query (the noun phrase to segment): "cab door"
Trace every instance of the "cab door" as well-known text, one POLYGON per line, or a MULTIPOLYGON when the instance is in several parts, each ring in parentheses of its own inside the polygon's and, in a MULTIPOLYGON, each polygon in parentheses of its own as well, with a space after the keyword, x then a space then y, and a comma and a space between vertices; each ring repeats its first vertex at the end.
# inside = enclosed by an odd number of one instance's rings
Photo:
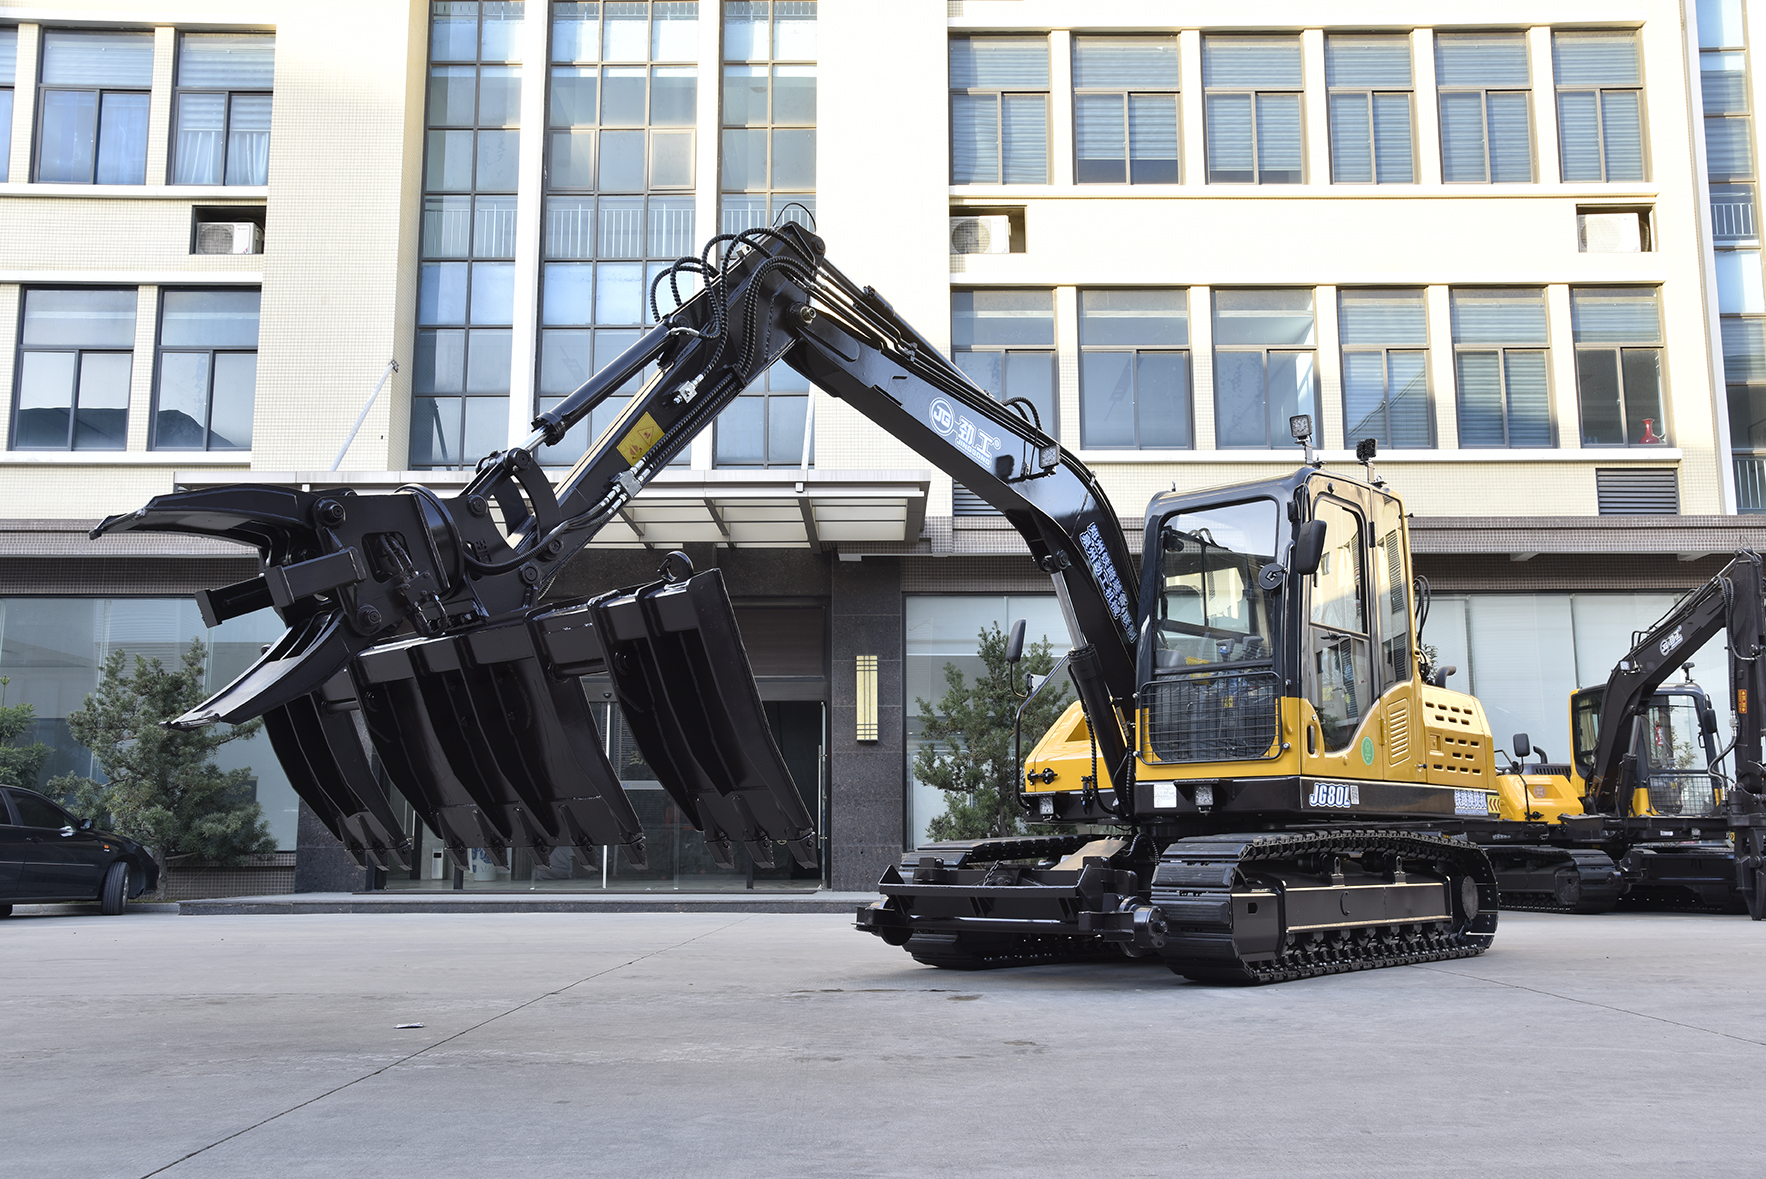
POLYGON ((1358 745, 1376 695, 1367 591, 1366 515, 1362 505, 1340 495, 1319 494, 1313 504, 1313 517, 1326 523, 1326 539, 1318 570, 1310 579, 1303 658, 1303 682, 1316 719, 1303 738, 1307 759, 1318 758, 1336 773, 1353 773, 1374 763, 1372 746, 1365 747, 1366 758, 1332 758, 1358 745))
POLYGON ((1422 781, 1426 772, 1420 692, 1416 667, 1407 534, 1400 502, 1377 491, 1370 493, 1370 563, 1376 675, 1380 694, 1375 706, 1380 718, 1376 738, 1383 760, 1383 777, 1397 781, 1422 781))

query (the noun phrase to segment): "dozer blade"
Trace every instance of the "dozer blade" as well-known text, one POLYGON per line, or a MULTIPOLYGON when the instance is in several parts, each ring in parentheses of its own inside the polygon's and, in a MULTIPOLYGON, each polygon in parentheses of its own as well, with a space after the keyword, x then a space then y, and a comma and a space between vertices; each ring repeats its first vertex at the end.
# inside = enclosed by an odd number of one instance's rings
POLYGON ((715 862, 733 867, 732 840, 743 842, 758 865, 773 865, 772 842, 784 841, 799 866, 816 867, 813 824, 769 728, 720 571, 714 570, 613 593, 537 618, 542 630, 558 628, 566 619, 586 615, 599 639, 614 692, 640 751, 663 786, 704 835, 715 862))
POLYGON ((644 835, 637 817, 601 747, 594 722, 575 676, 553 676, 540 662, 526 617, 460 635, 407 641, 365 651, 352 665, 369 735, 393 779, 456 854, 478 845, 504 866, 508 846, 525 847, 543 861, 558 844, 573 845, 586 863, 593 863, 596 845, 620 846, 634 866, 645 867, 644 835))
POLYGON ((362 866, 409 868, 410 841, 368 762, 351 713, 356 706, 347 676, 340 673, 320 691, 266 712, 264 722, 270 741, 294 788, 362 866))

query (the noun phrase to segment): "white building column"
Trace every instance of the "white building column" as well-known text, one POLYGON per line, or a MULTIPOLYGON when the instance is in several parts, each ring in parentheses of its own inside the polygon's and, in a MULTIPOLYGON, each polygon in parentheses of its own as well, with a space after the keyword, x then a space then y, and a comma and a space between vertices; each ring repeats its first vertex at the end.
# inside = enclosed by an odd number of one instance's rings
POLYGON ((1417 29, 1410 34, 1414 78, 1415 124, 1417 135, 1417 182, 1426 185, 1437 185, 1442 179, 1441 149, 1433 40, 1433 30, 1417 29))
POLYGON ((1203 185, 1206 180, 1204 100, 1202 61, 1202 35, 1197 29, 1186 29, 1179 32, 1181 147, 1182 162, 1181 182, 1187 185, 1203 185))
POLYGON ((1332 175, 1329 144, 1328 101, 1325 79, 1324 31, 1313 27, 1301 32, 1304 128, 1306 147, 1304 178, 1308 184, 1329 184, 1332 175))
POLYGON ((1212 289, 1206 286, 1192 286, 1189 290, 1189 327, 1192 377, 1191 386, 1194 438, 1194 449, 1198 451, 1212 451, 1217 449, 1215 428, 1212 342, 1212 289))
POLYGON ((1316 355, 1315 441, 1321 449, 1341 449, 1352 446, 1358 439, 1347 439, 1343 412, 1341 358, 1339 346, 1337 287, 1320 285, 1314 291, 1316 355))
POLYGON ((31 166, 38 93, 35 80, 39 75, 40 26, 22 22, 17 28, 17 47, 8 179, 12 184, 31 181, 31 166))
POLYGON ((1072 78, 1072 36, 1068 30, 1053 30, 1050 35, 1050 143, 1049 180, 1052 187, 1071 187, 1075 182, 1075 160, 1076 156, 1072 78))
POLYGON ((1450 289, 1442 284, 1425 287, 1426 317, 1430 344, 1428 370, 1435 425, 1436 448, 1443 451, 1458 449, 1457 432, 1457 395, 1451 323, 1450 289))
POLYGON ((1552 60, 1551 29, 1544 25, 1527 30, 1533 109, 1532 116, 1535 140, 1536 181, 1544 185, 1558 185, 1560 178, 1555 93, 1555 73, 1552 60))
POLYGON ((1557 448, 1565 450, 1581 450, 1579 401, 1577 386, 1577 373, 1569 290, 1566 284, 1552 284, 1545 287, 1548 337, 1550 342, 1549 365, 1557 448))

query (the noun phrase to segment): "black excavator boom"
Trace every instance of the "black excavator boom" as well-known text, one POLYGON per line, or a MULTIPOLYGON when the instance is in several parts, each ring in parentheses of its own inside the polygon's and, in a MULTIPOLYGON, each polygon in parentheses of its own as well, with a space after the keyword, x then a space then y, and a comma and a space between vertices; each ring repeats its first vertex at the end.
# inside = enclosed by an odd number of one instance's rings
POLYGON ((227 538, 259 549, 261 576, 198 597, 207 624, 273 607, 289 629, 246 673, 172 724, 190 726, 263 717, 296 790, 360 861, 399 862, 410 852, 385 786, 394 787, 458 858, 479 847, 501 863, 518 846, 543 859, 557 846, 615 845, 642 864, 643 830, 597 735, 578 677, 605 675, 642 754, 682 812, 704 832, 714 860, 729 865, 737 842, 767 865, 778 842, 804 867, 816 863, 814 823, 768 729, 726 591, 716 570, 696 575, 683 555, 670 555, 659 581, 580 601, 543 601, 552 577, 741 391, 780 358, 903 439, 1007 515, 1055 583, 1077 645, 1090 646, 1097 669, 1085 701, 1113 769, 1128 755, 1134 685, 1135 574, 1121 525, 1093 475, 1042 430, 1033 411, 996 403, 907 325, 875 291, 857 286, 825 261, 822 239, 792 224, 715 238, 702 255, 677 262, 651 286, 654 329, 555 408, 536 417, 529 440, 484 459, 466 489, 447 499, 416 485, 388 494, 243 485, 162 495, 136 511, 104 520, 93 536, 136 529, 227 538), (648 372, 650 378, 554 489, 535 456, 615 393, 625 393, 648 372), (703 288, 664 315, 656 303, 663 286, 678 294, 683 275, 703 288))

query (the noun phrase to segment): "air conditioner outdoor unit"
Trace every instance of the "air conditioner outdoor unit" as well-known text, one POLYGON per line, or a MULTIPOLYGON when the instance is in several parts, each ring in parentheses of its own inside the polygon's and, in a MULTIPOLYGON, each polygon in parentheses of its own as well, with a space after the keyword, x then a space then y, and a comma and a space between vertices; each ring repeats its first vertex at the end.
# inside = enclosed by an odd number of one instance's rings
POLYGON ((195 254, 259 254, 263 253, 262 228, 253 222, 201 222, 196 225, 195 254))
POLYGON ((986 215, 984 216, 952 217, 950 222, 951 254, 1005 254, 1010 252, 1011 227, 1009 215, 986 215))

